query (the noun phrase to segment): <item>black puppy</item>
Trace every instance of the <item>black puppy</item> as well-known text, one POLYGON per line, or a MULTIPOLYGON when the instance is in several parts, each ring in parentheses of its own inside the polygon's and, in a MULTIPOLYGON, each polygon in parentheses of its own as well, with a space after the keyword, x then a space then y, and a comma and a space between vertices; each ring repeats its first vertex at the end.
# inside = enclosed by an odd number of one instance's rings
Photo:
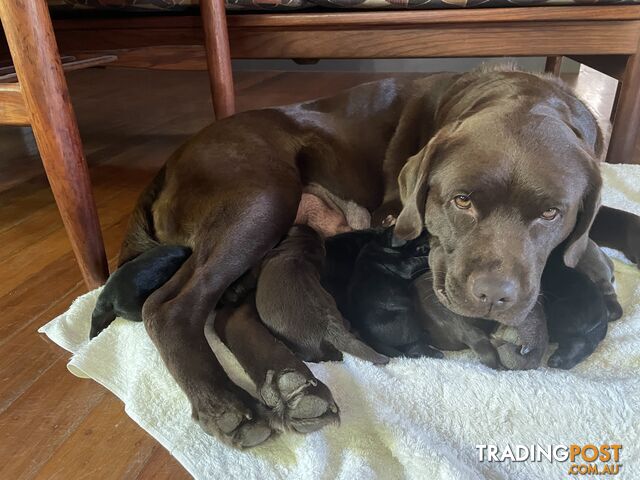
MULTIPOLYGON (((553 368, 570 369, 589 356, 606 336, 609 319, 611 315, 605 295, 587 275, 565 266, 559 253, 553 253, 543 273, 542 282, 542 289, 544 293, 544 308, 547 319, 550 341, 558 343, 558 348, 548 360, 548 365, 553 368)), ((619 308, 616 299, 615 304, 619 308)))
MULTIPOLYGON (((331 284, 333 279, 325 277, 324 282, 330 291, 347 291, 346 316, 364 340, 380 352, 392 357, 405 356, 414 357, 427 356, 441 358, 443 354, 430 346, 427 333, 420 319, 421 313, 415 299, 414 279, 428 270, 428 242, 426 232, 416 239, 398 247, 392 247, 393 227, 382 230, 369 230, 341 235, 326 240, 328 254, 336 250, 336 245, 340 245, 355 258, 347 290, 331 284), (354 246, 365 240, 357 256, 353 255, 354 246)), ((335 263, 336 259, 329 256, 329 264, 335 263)))
POLYGON ((109 278, 99 296, 92 317, 90 335, 91 340, 114 321, 117 316, 130 320, 138 322, 142 321, 142 308, 145 301, 151 294, 170 279, 191 254, 191 249, 181 246, 158 246, 121 265, 109 278))
MULTIPOLYGON (((432 356, 433 347, 442 350, 457 350, 471 348, 485 365, 495 368, 502 366, 511 369, 530 369, 539 367, 549 341, 559 343, 558 348, 547 364, 554 368, 570 369, 591 354, 606 335, 608 320, 612 318, 611 302, 618 318, 622 312, 613 291, 607 294, 590 277, 576 270, 565 266, 561 254, 553 254, 549 259, 542 278, 542 302, 537 304, 524 322, 516 326, 499 325, 493 321, 464 317, 452 312, 439 302, 432 289, 431 272, 424 272, 424 259, 428 252, 425 234, 403 247, 393 249, 387 235, 383 232, 372 239, 368 232, 368 240, 355 262, 349 290, 348 317, 363 338, 378 350, 390 356, 411 355, 411 350, 406 350, 407 343, 418 350, 425 348, 425 355, 432 356), (411 307, 412 298, 418 299, 419 311, 411 307)), ((592 277, 612 281, 612 262, 590 261, 603 255, 598 246, 591 242, 583 260, 592 277)))
MULTIPOLYGON (((494 368, 502 366, 497 352, 489 337, 497 325, 492 321, 462 317, 450 311, 438 301, 434 293, 428 264, 429 242, 428 234, 424 232, 416 239, 396 247, 392 246, 393 228, 383 230, 370 230, 340 235, 327 240, 327 253, 331 252, 336 244, 353 254, 353 248, 362 244, 353 266, 348 289, 348 301, 341 307, 352 325, 364 339, 378 351, 392 357, 404 356, 413 357, 425 356, 439 358, 443 356, 439 350, 457 350, 472 348, 479 356, 482 362, 494 368)), ((329 290, 340 290, 327 281, 329 290)), ((328 263, 332 263, 333 259, 329 258, 328 263)))

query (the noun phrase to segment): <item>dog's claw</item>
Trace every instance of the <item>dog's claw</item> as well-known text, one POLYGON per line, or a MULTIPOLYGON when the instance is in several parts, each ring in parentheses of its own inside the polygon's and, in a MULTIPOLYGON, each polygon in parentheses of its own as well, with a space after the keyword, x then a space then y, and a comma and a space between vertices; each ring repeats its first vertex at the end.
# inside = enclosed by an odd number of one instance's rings
POLYGON ((520 350, 520 354, 524 356, 531 352, 532 348, 528 345, 523 345, 520 350))

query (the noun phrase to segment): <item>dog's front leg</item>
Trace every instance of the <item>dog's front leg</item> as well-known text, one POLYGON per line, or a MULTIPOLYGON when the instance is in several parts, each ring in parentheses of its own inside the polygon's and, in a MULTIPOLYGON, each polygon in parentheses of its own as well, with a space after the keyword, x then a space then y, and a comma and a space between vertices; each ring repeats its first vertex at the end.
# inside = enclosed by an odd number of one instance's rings
MULTIPOLYGON (((285 232, 294 216, 300 192, 295 187, 283 193, 275 190, 259 192, 252 197, 245 196, 229 197, 215 204, 218 208, 205 217, 208 221, 198 233, 191 256, 171 279, 149 297, 143 307, 143 321, 166 366, 191 403, 193 417, 207 433, 218 436, 236 446, 249 447, 260 443, 268 438, 272 431, 266 419, 262 417, 256 401, 229 379, 211 349, 205 337, 205 322, 214 320, 214 310, 225 289, 246 271, 258 263, 265 253, 271 249, 285 232), (226 215, 228 211, 237 215, 226 215)), ((269 365, 270 359, 265 357, 264 362, 269 365)))

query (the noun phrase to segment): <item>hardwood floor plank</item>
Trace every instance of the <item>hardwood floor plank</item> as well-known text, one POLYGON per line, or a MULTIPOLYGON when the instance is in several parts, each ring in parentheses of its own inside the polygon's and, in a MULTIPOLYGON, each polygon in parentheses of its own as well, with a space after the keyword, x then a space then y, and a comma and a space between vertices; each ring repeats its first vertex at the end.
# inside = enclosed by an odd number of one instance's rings
POLYGON ((84 478, 89 479, 114 480, 135 478, 145 465, 157 444, 154 439, 141 429, 130 418, 123 414, 123 404, 118 398, 109 393, 95 407, 56 450, 33 478, 42 480, 57 479, 63 480, 84 478), (107 461, 105 461, 105 452, 109 452, 107 461))
POLYGON ((186 480, 192 478, 189 474, 165 448, 160 445, 157 445, 141 471, 139 473, 136 480, 186 480))
POLYGON ((0 415, 0 429, 3 439, 0 443, 0 458, 11 461, 0 462, 0 479, 22 479, 31 478, 69 436, 73 435, 86 416, 108 394, 103 388, 90 380, 80 379, 71 375, 66 368, 66 355, 53 363, 47 375, 40 378, 25 395, 15 402, 4 412, 0 415))
MULTIPOLYGON (((36 330, 42 324, 65 311, 68 307, 73 293, 65 297, 59 298, 49 307, 34 316, 40 321, 26 320, 24 324, 16 327, 17 332, 7 341, 0 346, 0 357, 5 359, 0 365, 0 412, 25 392, 53 362, 66 352, 49 342, 39 335, 36 330)), ((121 239, 127 224, 127 217, 122 217, 118 222, 104 232, 105 239, 112 245, 116 243, 114 239, 121 239)), ((71 282, 80 282, 80 276, 71 254, 65 254, 64 262, 71 268, 75 269, 71 282)), ((43 282, 41 288, 47 289, 49 283, 62 280, 47 276, 43 282)), ((84 285, 79 284, 74 293, 79 294, 86 292, 84 285)), ((14 311, 15 316, 20 316, 19 305, 14 311)))

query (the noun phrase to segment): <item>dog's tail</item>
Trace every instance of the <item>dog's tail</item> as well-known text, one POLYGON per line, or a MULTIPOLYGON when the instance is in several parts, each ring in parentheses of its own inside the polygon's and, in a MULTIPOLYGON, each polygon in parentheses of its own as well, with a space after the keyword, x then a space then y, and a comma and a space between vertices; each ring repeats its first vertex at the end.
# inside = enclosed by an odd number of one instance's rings
POLYGON ((344 324, 341 319, 337 318, 329 322, 326 334, 326 340, 337 349, 343 352, 357 357, 363 360, 382 365, 389 363, 389 358, 377 352, 355 336, 352 332, 350 332, 344 324))

